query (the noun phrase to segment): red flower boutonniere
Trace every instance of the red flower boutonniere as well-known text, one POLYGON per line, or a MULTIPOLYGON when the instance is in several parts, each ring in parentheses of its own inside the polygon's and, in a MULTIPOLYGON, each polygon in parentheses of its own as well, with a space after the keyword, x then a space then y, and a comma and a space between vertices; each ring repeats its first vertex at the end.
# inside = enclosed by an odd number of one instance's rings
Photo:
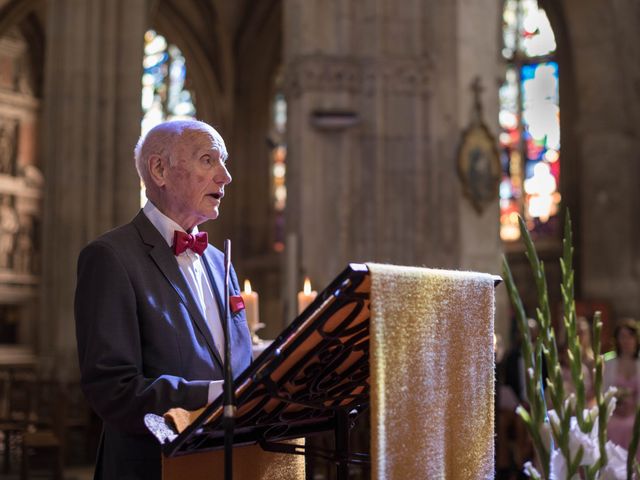
POLYGON ((233 295, 229 297, 229 299, 230 309, 233 314, 237 313, 245 309, 245 305, 243 299, 241 295, 233 295))

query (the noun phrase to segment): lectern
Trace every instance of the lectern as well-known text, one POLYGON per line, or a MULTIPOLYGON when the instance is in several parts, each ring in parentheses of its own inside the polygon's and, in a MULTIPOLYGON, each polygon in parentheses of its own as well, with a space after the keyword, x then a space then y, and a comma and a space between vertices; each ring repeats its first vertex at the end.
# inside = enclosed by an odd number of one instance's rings
MULTIPOLYGON (((234 442, 238 447, 257 445, 265 451, 302 455, 313 455, 335 462, 339 479, 346 479, 348 464, 368 463, 368 456, 349 451, 349 430, 354 418, 369 407, 369 303, 370 279, 367 265, 350 264, 273 342, 235 381, 237 412, 234 442), (325 431, 335 431, 335 450, 313 449, 300 443, 286 441, 325 431)), ((169 458, 206 452, 222 448, 224 443, 222 423, 222 398, 220 397, 204 409, 188 427, 179 433, 161 417, 150 414, 145 417, 146 424, 162 443, 163 454, 169 458)))
MULTIPOLYGON (((237 413, 234 441, 234 475, 237 450, 240 466, 248 471, 243 478, 300 478, 283 474, 282 458, 303 460, 304 455, 324 458, 337 466, 337 479, 347 479, 349 464, 370 465, 373 479, 436 478, 477 479, 490 477, 494 472, 493 455, 494 352, 493 347, 494 287, 501 279, 487 274, 373 264, 350 264, 235 381, 237 413), (349 432, 354 419, 370 407, 371 457, 349 450, 349 432), (295 440, 325 431, 334 431, 334 449, 313 448, 295 440)), ((198 459, 223 447, 222 398, 195 414, 184 412, 189 418, 184 428, 151 414, 144 420, 163 445, 166 479, 194 477, 186 459, 198 459)), ((213 479, 220 459, 208 460, 213 479)))

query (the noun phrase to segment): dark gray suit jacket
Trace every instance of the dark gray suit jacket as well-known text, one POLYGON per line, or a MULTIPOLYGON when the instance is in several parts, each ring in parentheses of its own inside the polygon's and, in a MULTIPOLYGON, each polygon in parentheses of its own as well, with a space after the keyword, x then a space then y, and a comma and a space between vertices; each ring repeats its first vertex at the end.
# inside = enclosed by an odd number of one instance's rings
MULTIPOLYGON (((79 258, 75 306, 76 328, 82 388, 91 406, 103 420, 104 426, 96 468, 96 478, 107 480, 150 479, 158 480, 160 476, 160 451, 158 442, 147 431, 142 420, 146 413, 162 414, 172 407, 196 409, 206 405, 210 380, 222 380, 222 361, 209 329, 166 241, 141 211, 131 223, 104 234, 83 249, 79 258)), ((230 324, 233 375, 237 376, 251 363, 251 342, 244 311, 232 315, 230 324)), ((203 257, 214 279, 213 290, 221 307, 224 292, 223 253, 209 245, 203 257)), ((231 295, 239 295, 238 281, 233 271, 231 295)))

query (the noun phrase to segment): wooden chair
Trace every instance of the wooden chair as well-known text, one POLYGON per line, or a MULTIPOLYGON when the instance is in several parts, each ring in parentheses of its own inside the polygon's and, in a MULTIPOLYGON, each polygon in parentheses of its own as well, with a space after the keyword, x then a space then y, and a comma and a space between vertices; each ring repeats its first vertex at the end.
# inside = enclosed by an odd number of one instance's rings
POLYGON ((66 404, 62 388, 57 381, 47 380, 38 380, 35 386, 33 406, 28 427, 23 434, 21 443, 22 453, 21 480, 30 479, 33 469, 44 470, 50 474, 54 480, 63 480, 63 465, 64 451, 63 447, 64 429, 64 423, 66 404))
POLYGON ((5 474, 10 473, 12 456, 16 456, 19 454, 22 437, 26 431, 31 420, 31 413, 33 409, 33 389, 35 385, 35 373, 30 369, 7 369, 0 372, 0 430, 3 434, 4 458, 3 470, 5 474))
POLYGON ((63 423, 64 435, 63 444, 66 464, 83 464, 92 463, 95 459, 102 423, 99 419, 95 421, 95 416, 88 405, 80 386, 79 382, 71 382, 64 385, 65 413, 63 423))

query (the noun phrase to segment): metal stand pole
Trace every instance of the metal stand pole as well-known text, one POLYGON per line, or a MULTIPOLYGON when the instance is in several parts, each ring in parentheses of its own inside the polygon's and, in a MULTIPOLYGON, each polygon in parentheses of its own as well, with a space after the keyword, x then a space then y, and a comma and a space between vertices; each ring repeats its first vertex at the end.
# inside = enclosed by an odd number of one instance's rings
POLYGON ((338 457, 337 466, 337 480, 347 480, 348 478, 349 437, 349 420, 348 413, 343 410, 338 410, 335 415, 336 424, 335 427, 335 449, 338 457))

